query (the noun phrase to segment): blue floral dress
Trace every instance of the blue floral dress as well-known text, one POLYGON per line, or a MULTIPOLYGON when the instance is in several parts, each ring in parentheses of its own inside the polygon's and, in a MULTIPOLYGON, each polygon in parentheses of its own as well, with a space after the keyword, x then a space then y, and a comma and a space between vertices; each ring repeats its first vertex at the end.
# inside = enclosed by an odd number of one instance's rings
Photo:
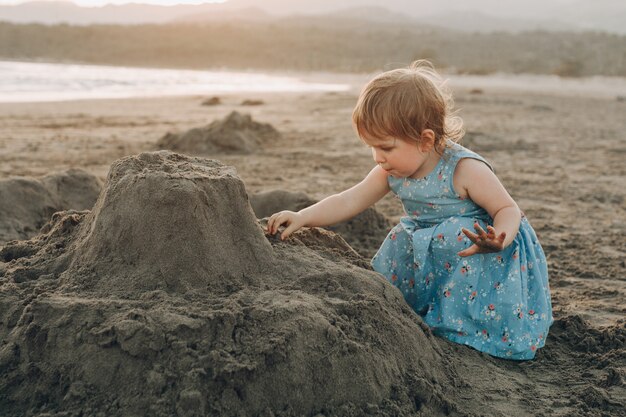
POLYGON ((450 143, 434 170, 424 178, 417 179, 388 177, 390 188, 402 202, 407 215, 391 231, 372 260, 372 266, 402 292, 406 301, 423 319, 437 335, 497 357, 519 360, 533 359, 537 349, 544 346, 549 328, 553 321, 546 258, 533 229, 523 215, 515 240, 501 252, 475 255, 463 258, 456 254, 473 244, 461 231, 463 227, 472 231, 476 221, 485 229, 488 224, 493 225, 493 220, 485 210, 469 199, 462 199, 453 188, 453 175, 457 164, 461 158, 474 158, 489 164, 479 155, 455 143, 450 143))

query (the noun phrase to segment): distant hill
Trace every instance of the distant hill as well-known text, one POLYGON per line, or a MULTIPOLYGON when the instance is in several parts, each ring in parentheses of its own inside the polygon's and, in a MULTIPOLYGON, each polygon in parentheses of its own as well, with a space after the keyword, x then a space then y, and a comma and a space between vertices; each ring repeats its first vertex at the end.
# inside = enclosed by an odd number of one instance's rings
POLYGON ((209 22, 232 21, 240 20, 249 21, 259 21, 272 19, 273 17, 263 10, 257 7, 250 7, 237 10, 221 10, 197 11, 192 14, 185 14, 170 20, 169 23, 196 23, 209 22))
POLYGON ((626 76, 626 36, 593 32, 583 33, 538 31, 517 33, 465 33, 407 21, 377 22, 364 19, 353 19, 335 15, 313 16, 300 15, 280 18, 241 21, 237 20, 196 23, 133 25, 101 25, 83 26, 0 23, 0 60, 29 60, 151 67, 206 69, 210 68, 358 72, 369 72, 407 64, 418 58, 428 58, 441 68, 463 73, 486 74, 497 72, 551 74, 566 76, 626 76))
POLYGON ((16 23, 68 24, 77 25, 106 24, 146 24, 151 23, 156 24, 167 23, 178 18, 220 9, 219 4, 185 5, 173 6, 169 7, 140 4, 110 5, 99 7, 81 7, 69 2, 57 1, 43 1, 41 2, 31 2, 9 6, 0 6, 0 21, 16 23))
POLYGON ((626 34, 626 1, 622 0, 595 0, 591 1, 585 0, 578 0, 570 6, 561 10, 560 17, 564 22, 576 22, 578 27, 583 30, 588 30, 603 31, 622 34, 626 34))
POLYGON ((468 12, 449 12, 431 16, 426 19, 422 19, 422 21, 445 28, 466 32, 486 33, 501 32, 518 33, 528 31, 535 31, 539 30, 552 32, 561 31, 580 32, 581 28, 574 25, 555 20, 531 20, 520 18, 512 18, 499 17, 483 13, 467 11, 468 12))
POLYGON ((0 21, 19 23, 69 24, 76 25, 105 24, 157 24, 187 21, 200 22, 238 19, 251 20, 315 15, 324 16, 338 15, 345 18, 384 22, 401 22, 410 21, 416 25, 435 25, 462 31, 488 33, 496 31, 517 32, 537 30, 556 31, 599 31, 626 34, 626 1, 616 0, 526 0, 522 2, 494 0, 474 0, 470 2, 454 0, 386 0, 383 8, 377 0, 263 0, 230 0, 225 3, 167 6, 131 4, 99 7, 79 7, 69 2, 33 2, 10 6, 0 6, 0 21))
MULTIPOLYGON (((392 11, 384 7, 376 6, 362 6, 360 7, 352 7, 334 10, 329 12, 314 14, 308 14, 300 13, 299 16, 318 19, 340 19, 358 21, 367 21, 390 24, 415 24, 418 22, 411 16, 392 11)), ((293 14, 285 16, 287 17, 297 15, 293 14)))

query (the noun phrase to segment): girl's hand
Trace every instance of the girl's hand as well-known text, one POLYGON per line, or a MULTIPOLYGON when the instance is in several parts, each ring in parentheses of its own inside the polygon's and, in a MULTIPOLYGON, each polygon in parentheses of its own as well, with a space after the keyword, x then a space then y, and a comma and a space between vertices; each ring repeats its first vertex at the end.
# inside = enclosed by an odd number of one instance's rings
POLYGON ((291 211, 282 211, 272 215, 269 219, 267 225, 267 230, 270 234, 274 235, 278 230, 281 225, 286 224, 287 228, 282 232, 280 237, 282 241, 291 234, 300 228, 305 224, 303 215, 299 213, 291 211))
POLYGON ((465 257, 481 253, 489 253, 498 252, 504 249, 504 242, 506 238, 506 232, 502 232, 499 236, 496 236, 496 230, 490 225, 487 226, 488 232, 485 232, 478 223, 474 223, 474 227, 478 235, 462 227, 462 231, 474 244, 465 250, 458 252, 458 256, 465 257))

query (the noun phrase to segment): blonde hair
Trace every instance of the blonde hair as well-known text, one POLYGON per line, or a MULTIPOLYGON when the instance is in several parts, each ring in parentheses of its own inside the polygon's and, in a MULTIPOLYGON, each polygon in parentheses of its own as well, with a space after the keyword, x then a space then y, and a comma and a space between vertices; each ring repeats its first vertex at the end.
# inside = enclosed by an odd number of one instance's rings
POLYGON ((445 83, 428 60, 417 60, 408 67, 387 71, 378 75, 366 84, 362 90, 352 114, 352 119, 357 132, 362 139, 366 136, 379 139, 387 136, 419 142, 423 130, 430 129, 435 133, 435 151, 442 153, 448 139, 456 142, 462 138, 464 132, 462 119, 454 113, 452 95, 445 83))

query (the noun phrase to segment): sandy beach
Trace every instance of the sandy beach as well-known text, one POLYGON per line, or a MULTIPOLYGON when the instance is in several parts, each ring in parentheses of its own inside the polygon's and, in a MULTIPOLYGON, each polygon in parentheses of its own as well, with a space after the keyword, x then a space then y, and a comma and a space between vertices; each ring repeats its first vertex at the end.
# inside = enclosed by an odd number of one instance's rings
MULTIPOLYGON (((626 211, 626 103, 615 96, 526 92, 481 86, 480 90, 464 84, 455 90, 455 100, 467 132, 462 144, 490 159, 499 177, 535 228, 548 258, 555 321, 545 345, 532 362, 518 363, 496 359, 439 339, 428 339, 435 358, 455 370, 460 385, 454 387, 445 381, 455 380, 448 374, 441 376, 433 369, 433 380, 441 381, 441 397, 421 399, 424 406, 409 410, 378 409, 381 415, 615 416, 626 415, 626 211)), ((354 86, 349 92, 289 93, 241 93, 220 95, 221 105, 202 106, 207 96, 191 96, 113 100, 88 100, 42 103, 0 103, 0 182, 18 176, 35 178, 77 167, 95 176, 104 186, 111 164, 123 157, 159 150, 157 143, 167 132, 180 133, 225 117, 233 111, 250 114, 255 121, 271 124, 281 135, 250 154, 217 153, 210 157, 235 168, 248 194, 277 190, 304 193, 314 201, 358 183, 373 166, 369 149, 357 139, 351 125, 351 113, 364 75, 341 78, 354 86), (242 106, 245 99, 262 100, 260 105, 242 106)), ((31 402, 14 384, 30 385, 36 376, 23 371, 29 362, 38 362, 36 355, 12 361, 0 354, 0 370, 8 372, 0 385, 0 402, 11 407, 9 415, 59 415, 64 410, 79 411, 80 394, 73 401, 67 391, 79 377, 61 378, 65 387, 49 397, 50 409, 31 402)), ((6 348, 9 339, 17 346, 15 318, 27 314, 9 306, 18 301, 27 306, 38 299, 32 288, 9 279, 20 259, 0 262, 0 323, 0 348, 6 348)), ((389 195, 375 207, 394 224, 403 214, 399 201, 389 195)), ((320 404, 317 415, 359 415, 358 406, 349 412, 334 405, 325 412, 320 404)), ((188 405, 176 408, 179 415, 199 415, 191 395, 188 405)), ((284 411, 273 409, 264 415, 301 415, 298 410, 284 411)), ((236 415, 246 408, 222 409, 223 415, 236 415)), ((110 415, 124 414, 123 401, 110 415)), ((377 249, 374 245, 360 252, 365 257, 377 249)), ((56 293, 48 283, 41 295, 56 293)), ((154 354, 134 353, 148 362, 154 354)), ((212 415, 209 403, 202 402, 206 415, 212 415)), ((90 410, 103 410, 94 399, 90 410)), ((88 307, 81 306, 83 316, 89 317, 88 307)), ((172 411, 163 404, 163 416, 172 411)), ((173 348, 163 341, 162 351, 173 348)), ((402 310, 401 315, 410 316, 411 312, 402 310)))

